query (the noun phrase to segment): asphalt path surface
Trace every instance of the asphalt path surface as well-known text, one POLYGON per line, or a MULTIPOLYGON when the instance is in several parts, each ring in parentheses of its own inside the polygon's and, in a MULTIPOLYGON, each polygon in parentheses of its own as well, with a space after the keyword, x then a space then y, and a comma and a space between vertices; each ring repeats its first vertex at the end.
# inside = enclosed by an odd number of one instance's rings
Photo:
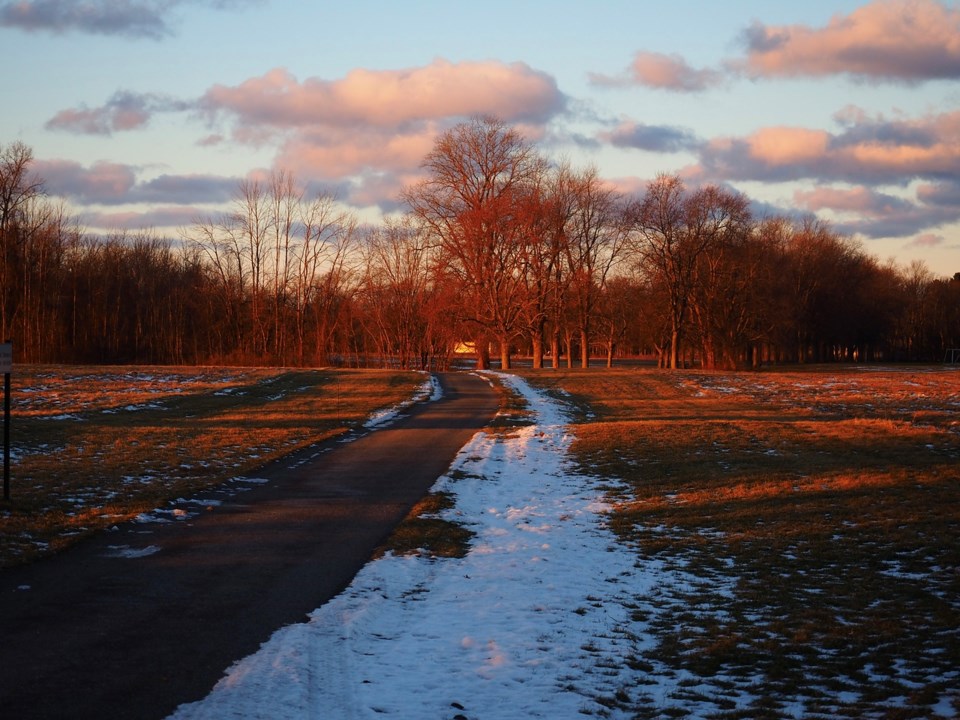
POLYGON ((42 719, 155 719, 167 717, 178 705, 203 698, 232 663, 252 653, 279 628, 299 621, 344 589, 410 509, 448 469, 458 450, 495 415, 499 400, 487 381, 469 373, 440 374, 443 399, 414 406, 395 422, 348 443, 327 443, 270 464, 252 477, 270 480, 225 495, 225 500, 189 518, 162 524, 125 524, 51 558, 0 572, 0 718, 13 720, 42 719))

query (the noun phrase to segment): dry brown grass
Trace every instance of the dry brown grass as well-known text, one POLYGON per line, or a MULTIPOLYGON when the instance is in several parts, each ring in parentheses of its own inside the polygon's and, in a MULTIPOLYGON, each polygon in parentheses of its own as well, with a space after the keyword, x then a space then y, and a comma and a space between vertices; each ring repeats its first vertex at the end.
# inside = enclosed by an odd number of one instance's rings
POLYGON ((655 633, 655 643, 638 641, 635 656, 624 660, 653 672, 678 674, 691 689, 665 705, 645 695, 643 686, 624 688, 618 706, 640 717, 686 716, 693 701, 717 718, 790 716, 799 709, 804 717, 938 717, 934 712, 960 713, 960 572, 960 372, 937 368, 814 368, 792 372, 734 373, 671 373, 648 370, 595 370, 529 374, 532 382, 563 391, 578 407, 574 452, 585 473, 623 481, 610 522, 625 542, 637 548, 638 562, 657 561, 685 577, 684 591, 666 591, 654 598, 637 598, 635 618, 655 633))
POLYGON ((11 428, 13 455, 10 503, 0 503, 0 565, 15 564, 59 549, 82 536, 248 472, 274 458, 344 432, 363 422, 371 413, 410 399, 425 379, 422 374, 385 371, 256 369, 252 368, 117 368, 19 367, 12 378, 13 416, 11 428))
POLYGON ((377 558, 389 551, 398 555, 415 555, 434 558, 457 558, 466 556, 475 533, 464 525, 442 518, 442 513, 456 505, 454 496, 446 492, 431 492, 413 507, 406 517, 393 532, 386 542, 376 553, 377 558))

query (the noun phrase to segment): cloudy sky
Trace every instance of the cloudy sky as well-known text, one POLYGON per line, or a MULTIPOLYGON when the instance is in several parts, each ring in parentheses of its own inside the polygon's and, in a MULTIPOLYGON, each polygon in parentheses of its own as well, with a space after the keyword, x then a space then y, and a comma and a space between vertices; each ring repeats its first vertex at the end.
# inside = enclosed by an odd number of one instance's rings
POLYGON ((169 234, 229 200, 241 178, 282 167, 310 186, 334 190, 368 219, 395 209, 398 190, 415 177, 438 132, 474 114, 495 114, 524 131, 549 157, 590 165, 625 191, 637 192, 659 172, 680 173, 689 183, 726 182, 754 199, 757 213, 814 213, 862 241, 870 254, 904 264, 920 258, 939 276, 960 271, 960 3, 931 0, 807 0, 803 3, 773 3, 762 0, 574 1, 556 0, 357 0, 335 3, 292 0, 0 0, 1 145, 20 140, 33 147, 37 170, 90 228, 151 228, 169 234))

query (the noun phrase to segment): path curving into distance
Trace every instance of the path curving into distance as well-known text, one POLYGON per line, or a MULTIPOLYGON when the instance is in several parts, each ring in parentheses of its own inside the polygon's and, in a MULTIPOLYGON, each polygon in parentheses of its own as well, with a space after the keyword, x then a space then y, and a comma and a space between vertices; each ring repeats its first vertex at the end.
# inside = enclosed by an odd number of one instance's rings
POLYGON ((0 706, 2 717, 20 720, 65 718, 156 720, 168 716, 182 703, 203 699, 232 663, 252 653, 280 627, 301 621, 344 588, 410 509, 447 470, 461 447, 496 414, 499 398, 486 380, 470 373, 438 374, 444 396, 437 401, 415 405, 391 424, 349 443, 331 443, 290 456, 259 471, 250 490, 233 494, 220 505, 187 520, 162 524, 125 524, 116 532, 104 533, 58 555, 23 567, 0 570, 0 706))

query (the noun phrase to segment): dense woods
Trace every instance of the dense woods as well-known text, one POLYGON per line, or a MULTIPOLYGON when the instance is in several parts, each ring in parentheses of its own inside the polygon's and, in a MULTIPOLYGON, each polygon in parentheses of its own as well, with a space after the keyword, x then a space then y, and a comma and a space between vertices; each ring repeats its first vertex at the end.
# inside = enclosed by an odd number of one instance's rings
POLYGON ((86 231, 44 192, 43 181, 32 173, 32 150, 19 142, 0 146, 0 338, 14 342, 16 362, 299 365, 394 364, 409 368, 446 367, 459 350, 474 349, 480 366, 489 366, 491 349, 504 368, 518 355, 531 358, 534 366, 586 365, 591 357, 649 356, 665 367, 745 368, 767 363, 847 361, 941 361, 947 349, 960 347, 960 273, 940 276, 918 261, 906 267, 880 262, 856 242, 814 218, 754 217, 747 197, 721 186, 688 187, 679 176, 659 176, 637 198, 617 194, 594 171, 551 162, 512 128, 493 118, 475 118, 444 133, 424 160, 425 178, 402 193, 406 213, 369 227, 328 194, 309 196, 288 172, 239 184, 232 204, 219 216, 199 218, 176 238, 160 238, 147 231, 98 236, 86 231))

